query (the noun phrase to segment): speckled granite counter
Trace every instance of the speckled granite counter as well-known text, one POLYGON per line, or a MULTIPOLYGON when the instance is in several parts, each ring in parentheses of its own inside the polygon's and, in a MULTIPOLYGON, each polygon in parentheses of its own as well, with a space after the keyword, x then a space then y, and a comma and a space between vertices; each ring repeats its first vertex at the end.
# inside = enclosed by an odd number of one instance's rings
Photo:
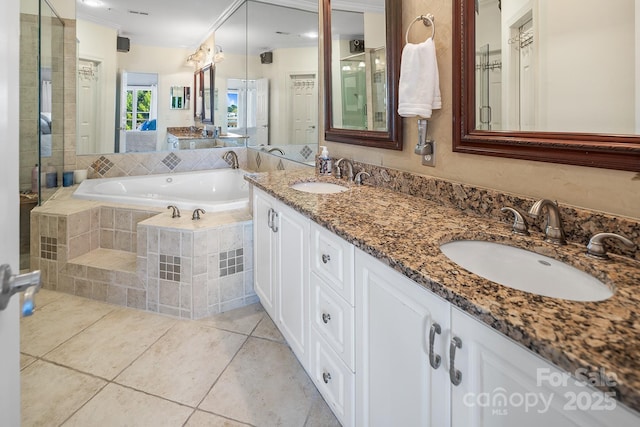
MULTIPOLYGON (((640 412, 640 262, 613 254, 608 262, 585 257, 585 245, 571 244, 559 247, 544 242, 542 234, 534 231, 531 236, 512 235, 509 224, 470 214, 423 199, 372 186, 351 186, 350 191, 336 194, 312 194, 294 190, 289 187, 294 182, 321 180, 339 182, 332 178, 318 178, 312 170, 296 170, 247 175, 247 180, 406 276, 570 373, 582 368, 594 373, 600 370, 615 375, 616 385, 609 388, 626 405, 640 412), (439 246, 449 240, 472 239, 504 242, 560 260, 591 274, 616 290, 614 296, 604 302, 577 302, 539 296, 498 285, 469 272, 458 266, 441 253, 439 246)), ((349 185, 342 179, 339 184, 349 185)))

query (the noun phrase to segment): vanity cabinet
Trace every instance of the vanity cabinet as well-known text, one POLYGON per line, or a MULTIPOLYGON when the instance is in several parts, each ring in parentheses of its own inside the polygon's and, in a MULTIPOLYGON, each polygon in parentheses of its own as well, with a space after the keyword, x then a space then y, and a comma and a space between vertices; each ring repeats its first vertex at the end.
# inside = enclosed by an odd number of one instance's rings
POLYGON ((356 305, 358 312, 356 323, 356 362, 357 370, 356 393, 356 420, 358 426, 430 426, 439 427, 449 425, 450 385, 447 371, 446 343, 449 332, 449 304, 364 252, 356 250, 356 305))
MULTIPOLYGON (((640 426, 639 418, 611 397, 562 371, 543 359, 457 308, 451 307, 451 324, 452 336, 458 339, 461 347, 455 349, 453 370, 461 372, 461 380, 459 386, 452 386, 451 402, 452 426, 457 427, 477 426, 481 427, 508 426, 528 427, 551 426, 574 426, 578 427, 599 426, 640 426)), ((600 381, 598 368, 591 372, 581 371, 574 374, 590 381, 600 381)))
POLYGON ((353 426, 355 421, 354 401, 355 385, 355 320, 354 297, 354 246, 312 222, 310 230, 311 234, 310 317, 310 374, 318 389, 341 423, 345 426, 353 426))
POLYGON ((309 251, 309 220, 297 212, 254 187, 253 194, 254 244, 254 288, 265 310, 270 315, 304 368, 308 370, 309 359, 308 352, 309 251))

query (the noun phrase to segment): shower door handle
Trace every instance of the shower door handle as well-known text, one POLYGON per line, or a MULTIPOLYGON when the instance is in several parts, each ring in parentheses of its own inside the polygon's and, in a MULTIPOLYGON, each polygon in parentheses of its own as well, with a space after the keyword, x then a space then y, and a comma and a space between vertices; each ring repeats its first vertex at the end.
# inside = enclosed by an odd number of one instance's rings
POLYGON ((11 298, 14 294, 25 291, 22 312, 24 316, 28 316, 33 313, 34 303, 34 296, 41 286, 41 274, 39 270, 24 274, 18 275, 13 275, 9 264, 0 265, 0 311, 4 310, 8 305, 11 298))

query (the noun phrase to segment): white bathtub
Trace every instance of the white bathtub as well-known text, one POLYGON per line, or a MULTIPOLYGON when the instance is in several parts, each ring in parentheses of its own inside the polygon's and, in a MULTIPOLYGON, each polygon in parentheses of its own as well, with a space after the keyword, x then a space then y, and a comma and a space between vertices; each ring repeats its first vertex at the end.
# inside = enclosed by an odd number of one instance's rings
POLYGON ((249 184, 242 178, 246 172, 240 169, 226 169, 168 174, 112 178, 90 179, 83 181, 73 194, 74 198, 148 206, 163 207, 170 205, 176 205, 179 209, 190 210, 201 208, 208 212, 215 212, 249 207, 249 184))

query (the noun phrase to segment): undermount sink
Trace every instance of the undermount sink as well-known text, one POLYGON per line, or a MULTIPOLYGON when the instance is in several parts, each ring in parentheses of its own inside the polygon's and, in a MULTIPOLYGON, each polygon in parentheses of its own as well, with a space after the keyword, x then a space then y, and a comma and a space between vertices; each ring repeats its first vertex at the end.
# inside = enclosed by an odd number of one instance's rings
POLYGON ((523 291, 544 296, 576 301, 599 301, 609 299, 614 294, 610 288, 592 276, 560 261, 522 249, 502 244, 486 241, 460 240, 446 243, 440 246, 441 251, 452 261, 471 272, 498 284, 523 291))
POLYGON ((304 182, 298 183, 291 185, 291 189, 292 188, 299 191, 310 193, 323 194, 330 194, 343 192, 348 190, 348 188, 344 186, 336 184, 325 182, 304 182))

